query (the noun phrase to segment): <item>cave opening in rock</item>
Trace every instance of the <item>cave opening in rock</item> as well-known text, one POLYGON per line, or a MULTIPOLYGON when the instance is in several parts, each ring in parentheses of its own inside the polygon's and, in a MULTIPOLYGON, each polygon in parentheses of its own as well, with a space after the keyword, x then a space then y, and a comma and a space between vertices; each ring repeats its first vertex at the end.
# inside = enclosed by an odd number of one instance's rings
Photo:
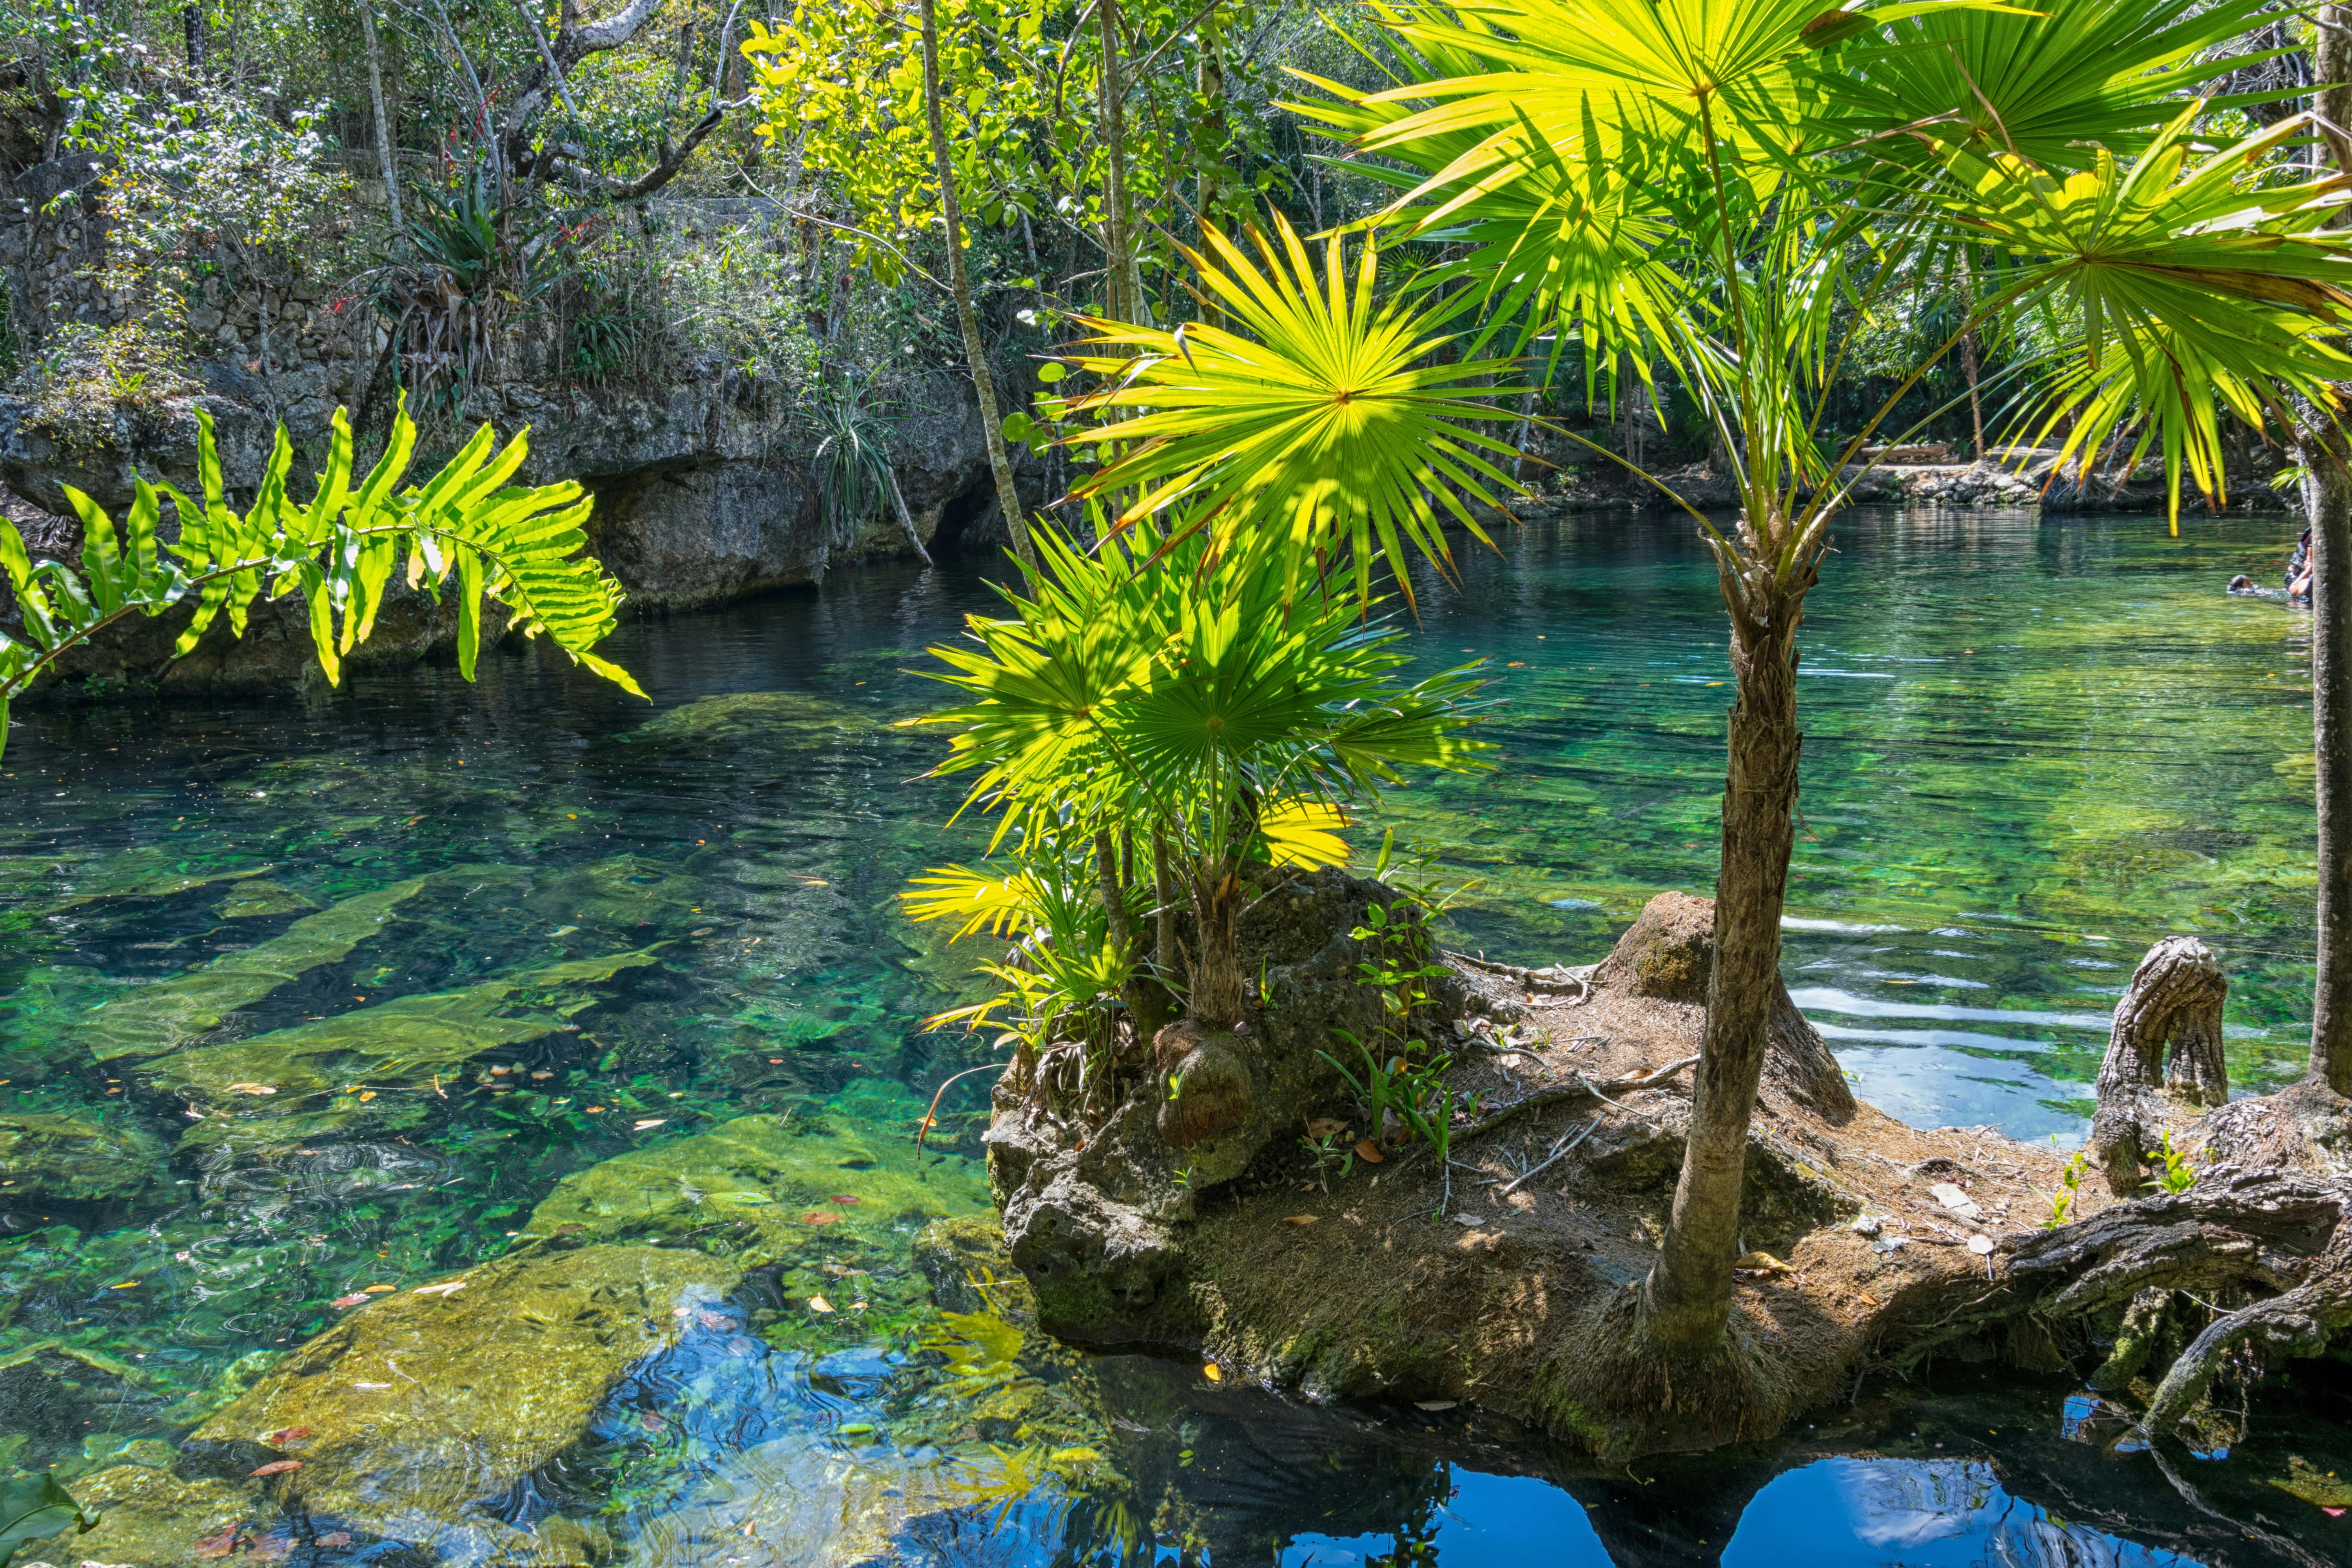
POLYGON ((993 519, 998 511, 992 477, 984 472, 964 489, 946 502, 929 547, 935 557, 960 555, 992 543, 998 530, 993 519))

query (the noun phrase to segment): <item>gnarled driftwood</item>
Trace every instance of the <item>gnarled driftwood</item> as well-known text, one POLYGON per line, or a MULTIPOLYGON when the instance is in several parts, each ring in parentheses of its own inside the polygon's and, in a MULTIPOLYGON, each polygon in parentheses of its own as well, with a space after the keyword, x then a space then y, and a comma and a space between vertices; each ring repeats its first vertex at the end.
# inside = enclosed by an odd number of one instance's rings
POLYGON ((2203 1108, 2221 1105, 2229 1100, 2221 1018, 2228 983, 2210 951, 2194 936, 2174 936, 2158 941, 2142 960, 2115 1013, 2110 1044, 2096 1081, 2097 1110, 2089 1141, 2114 1193, 2122 1197, 2139 1190, 2148 1148, 2160 1142, 2175 1104, 2203 1108))

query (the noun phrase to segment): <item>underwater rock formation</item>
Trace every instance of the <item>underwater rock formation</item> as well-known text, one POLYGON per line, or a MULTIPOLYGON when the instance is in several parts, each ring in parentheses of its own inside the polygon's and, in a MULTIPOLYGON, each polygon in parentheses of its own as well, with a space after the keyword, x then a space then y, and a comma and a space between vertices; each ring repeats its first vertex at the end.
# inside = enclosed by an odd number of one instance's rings
POLYGON ((988 1203, 985 1184, 972 1161, 915 1149, 911 1137, 883 1133, 883 1127, 912 1124, 925 1106, 895 1080, 865 1080, 801 1114, 740 1116, 701 1133, 631 1151, 569 1175, 535 1208, 522 1229, 524 1238, 572 1236, 599 1241, 655 1240, 702 1247, 751 1268, 794 1258, 816 1237, 835 1251, 909 1221, 981 1212, 988 1203))
POLYGON ((540 1247, 363 1305, 279 1362, 257 1385, 198 1429, 184 1444, 175 1471, 184 1479, 241 1479, 267 1467, 290 1464, 267 1478, 271 1501, 321 1530, 423 1548, 442 1561, 482 1562, 515 1532, 492 1511, 535 1468, 582 1437, 599 1405, 633 1366, 697 1330, 698 1317, 734 1285, 740 1271, 697 1250, 600 1245, 568 1250, 540 1247))
POLYGON ((0 1115, 0 1205, 33 1196, 54 1203, 137 1199, 167 1184, 162 1145, 142 1130, 78 1118, 50 1115, 0 1115))

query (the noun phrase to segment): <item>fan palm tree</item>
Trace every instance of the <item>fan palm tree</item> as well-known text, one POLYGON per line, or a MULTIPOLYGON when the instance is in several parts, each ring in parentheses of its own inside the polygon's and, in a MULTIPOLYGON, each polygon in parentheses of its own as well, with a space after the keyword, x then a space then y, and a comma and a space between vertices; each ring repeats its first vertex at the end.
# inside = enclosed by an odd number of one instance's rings
POLYGON ((1728 1412, 1764 1386, 1729 1331, 1745 1138, 1765 1052, 1799 774, 1798 635, 1835 514, 1866 468, 1864 444, 1902 439, 1897 405, 1969 331, 2000 327, 2033 346, 2013 374, 2017 428, 2081 463, 2161 453, 2177 517, 2183 479, 2212 496, 2221 489, 2221 410, 2259 426, 2335 419, 2332 384, 2352 378, 2338 335, 2352 320, 2352 251, 2327 222, 2352 181, 2314 177, 2289 152, 2314 129, 2305 115, 2225 147, 2212 134, 2241 103, 2187 95, 2261 6, 2231 0, 2192 13, 2168 0, 2038 0, 2033 10, 1960 0, 1820 7, 1817 0, 1498 0, 1469 11, 1426 5, 1381 12, 1394 85, 1366 94, 1320 81, 1325 97, 1295 108, 1350 137, 1402 194, 1369 227, 1446 245, 1450 259, 1414 277, 1403 300, 1376 305, 1371 240, 1351 274, 1332 235, 1320 278, 1286 226, 1248 252, 1215 236, 1193 262, 1233 331, 1094 322, 1102 385, 1074 406, 1114 417, 1086 435, 1107 457, 1086 489, 1125 498, 1123 522, 1199 504, 1220 536, 1304 563, 1385 552, 1401 575, 1411 550, 1444 562, 1434 519, 1507 489, 1501 444, 1476 423, 1499 418, 1489 345, 1580 355, 1588 390, 1627 375, 1671 377, 1706 415, 1738 495, 1738 517, 1721 524, 1685 504, 1715 558, 1734 666, 1711 993, 1690 1136, 1669 1228, 1653 1272, 1615 1308, 1622 1357, 1596 1356, 1591 1398, 1618 1411, 1728 1412), (1967 304, 1859 431, 1831 440, 1822 417, 1850 342, 1874 317, 1940 291, 1967 304))
MULTIPOLYGON (((1207 529, 1182 526, 1171 537, 1146 522, 1089 554, 1047 528, 1034 536, 1044 566, 1025 598, 1006 588, 1010 616, 968 618, 973 646, 932 648, 968 700, 924 720, 961 727, 938 773, 979 773, 970 800, 1003 813, 999 842, 1016 829, 1029 845, 1091 844, 1112 942, 1126 955, 1138 950, 1129 908, 1138 881, 1137 827, 1152 859, 1160 966, 1202 1024, 1222 1030, 1242 1021, 1252 993, 1235 945, 1239 918, 1251 895, 1244 870, 1250 859, 1337 859, 1346 851, 1328 833, 1343 807, 1367 799, 1407 767, 1475 768, 1486 747, 1466 738, 1479 682, 1466 667, 1402 684, 1402 632, 1365 619, 1360 600, 1312 591, 1286 601, 1284 578, 1266 557, 1214 549, 1207 529), (1178 942, 1171 911, 1181 903, 1194 917, 1191 947, 1178 942)), ((1139 995, 1129 1003, 1144 1034, 1158 1008, 1139 995)), ((926 912, 951 912, 934 894, 926 912)))

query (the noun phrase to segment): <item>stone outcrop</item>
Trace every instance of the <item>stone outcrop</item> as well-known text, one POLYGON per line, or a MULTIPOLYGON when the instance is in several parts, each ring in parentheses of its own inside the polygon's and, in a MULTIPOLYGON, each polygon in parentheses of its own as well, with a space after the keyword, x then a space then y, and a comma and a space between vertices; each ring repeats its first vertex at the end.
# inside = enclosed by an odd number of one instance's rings
POLYGON ((515 1544, 517 1531, 499 1506, 535 1468, 583 1437, 599 1406, 633 1367, 692 1334, 740 1334, 740 1315, 718 1307, 739 1270, 698 1250, 593 1245, 569 1251, 544 1247, 478 1265, 456 1277, 364 1304, 277 1363, 258 1384, 197 1429, 184 1445, 174 1470, 183 1480, 242 1480, 262 1472, 272 1504, 321 1531, 424 1549, 439 1561, 481 1562, 515 1544))

